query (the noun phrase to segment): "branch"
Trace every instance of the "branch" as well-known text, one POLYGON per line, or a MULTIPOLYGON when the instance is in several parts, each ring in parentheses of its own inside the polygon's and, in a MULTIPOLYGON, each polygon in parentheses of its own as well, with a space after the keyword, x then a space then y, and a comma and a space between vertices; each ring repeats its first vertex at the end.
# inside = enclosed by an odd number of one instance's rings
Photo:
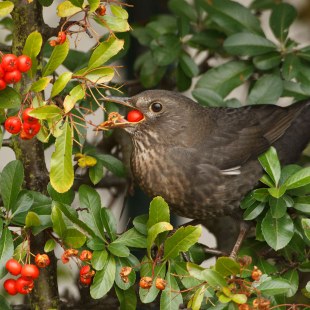
POLYGON ((12 148, 13 146, 12 147, 12 143, 11 139, 4 139, 2 142, 2 146, 12 148))
POLYGON ((0 51, 5 52, 9 52, 10 54, 11 50, 11 47, 5 44, 1 43, 0 44, 0 51))

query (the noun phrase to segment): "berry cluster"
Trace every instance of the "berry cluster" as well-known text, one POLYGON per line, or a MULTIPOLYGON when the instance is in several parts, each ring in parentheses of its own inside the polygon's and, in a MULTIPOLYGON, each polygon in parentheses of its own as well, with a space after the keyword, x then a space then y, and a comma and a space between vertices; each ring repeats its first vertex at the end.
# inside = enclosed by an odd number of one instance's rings
POLYGON ((11 295, 15 295, 18 293, 25 295, 30 293, 34 287, 34 280, 39 277, 40 272, 37 266, 43 268, 49 265, 50 261, 49 257, 45 254, 36 254, 35 261, 36 265, 32 264, 26 264, 22 265, 16 260, 12 258, 7 261, 5 266, 9 273, 15 276, 20 276, 16 279, 10 278, 5 281, 3 285, 5 290, 11 295))
POLYGON ((38 119, 29 115, 29 112, 33 110, 33 108, 26 108, 22 113, 22 117, 16 116, 12 116, 7 118, 4 124, 5 129, 10 133, 13 134, 20 134, 20 138, 24 140, 28 140, 31 139, 40 131, 41 125, 38 119))
MULTIPOLYGON (((150 289, 152 287, 153 283, 153 279, 152 277, 148 277, 146 276, 141 278, 139 284, 140 288, 145 289, 150 289)), ((156 288, 159 290, 164 290, 166 286, 167 282, 164 279, 160 278, 156 278, 155 283, 156 288)))
MULTIPOLYGON (((75 249, 69 249, 65 250, 61 257, 61 259, 64 264, 68 263, 71 257, 74 257, 79 259, 84 262, 90 261, 92 258, 92 252, 88 250, 83 250, 79 255, 79 251, 75 249)), ((95 274, 95 271, 91 269, 90 265, 85 265, 80 268, 79 276, 80 275, 79 279, 81 284, 89 286, 90 285, 95 274)))
POLYGON ((67 36, 66 37, 66 32, 62 31, 61 30, 58 34, 58 36, 56 40, 53 40, 49 41, 50 46, 54 47, 54 46, 58 45, 62 45, 66 40, 67 36))
POLYGON ((16 55, 12 54, 6 54, 2 56, 2 57, 0 65, 0 91, 6 88, 7 84, 13 84, 17 83, 21 80, 22 74, 23 72, 27 72, 31 68, 32 64, 31 58, 25 55, 22 55, 18 57, 16 55))

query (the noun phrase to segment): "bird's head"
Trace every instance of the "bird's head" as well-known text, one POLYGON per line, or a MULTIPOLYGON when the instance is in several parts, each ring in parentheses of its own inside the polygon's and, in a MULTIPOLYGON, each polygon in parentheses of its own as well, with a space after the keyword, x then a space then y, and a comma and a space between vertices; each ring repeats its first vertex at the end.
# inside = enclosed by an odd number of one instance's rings
POLYGON ((132 135, 148 130, 156 130, 158 135, 167 135, 167 133, 174 134, 185 129, 183 128, 188 125, 188 120, 191 116, 193 111, 198 104, 197 104, 188 98, 175 92, 163 90, 148 90, 130 98, 112 97, 111 101, 121 104, 129 108, 128 117, 126 118, 116 114, 111 116, 108 121, 103 123, 98 126, 99 130, 115 128, 122 128, 132 135), (141 117, 137 117, 137 121, 132 121, 129 116, 133 109, 141 112, 141 117))

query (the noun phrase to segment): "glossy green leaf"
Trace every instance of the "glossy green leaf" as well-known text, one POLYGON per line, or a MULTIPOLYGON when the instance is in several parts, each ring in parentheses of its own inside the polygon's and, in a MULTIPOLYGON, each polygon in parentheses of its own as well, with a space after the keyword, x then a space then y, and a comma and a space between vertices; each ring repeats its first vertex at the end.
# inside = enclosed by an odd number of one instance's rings
POLYGON ((279 198, 283 196, 284 195, 286 191, 286 187, 285 186, 282 186, 278 187, 274 187, 268 188, 268 192, 271 196, 275 198, 279 198))
POLYGON ((67 229, 66 225, 62 216, 62 212, 58 209, 56 205, 54 205, 52 209, 51 218, 51 219, 53 223, 53 230, 60 238, 64 238, 64 237, 66 234, 67 229))
POLYGON ((56 243, 54 239, 51 239, 47 240, 44 246, 44 252, 48 253, 49 252, 53 250, 54 250, 55 246, 56 248, 56 243))
POLYGON ((34 200, 33 197, 30 192, 26 190, 23 190, 19 192, 16 203, 13 207, 11 211, 12 211, 12 216, 13 218, 19 214, 24 212, 28 212, 28 211, 33 204, 34 200))
POLYGON ((55 146, 55 150, 52 155, 51 159, 50 180, 51 184, 55 190, 61 193, 67 192, 71 187, 73 183, 74 177, 74 173, 72 163, 72 134, 70 126, 68 122, 65 122, 63 130, 61 135, 56 138, 55 146))
POLYGON ((146 241, 147 247, 147 251, 150 258, 151 256, 151 249, 155 241, 159 234, 161 234, 161 233, 173 230, 173 226, 170 223, 166 222, 159 222, 155 224, 148 229, 147 242, 146 241))
POLYGON ((147 235, 147 229, 148 215, 144 214, 138 216, 133 219, 133 224, 137 231, 142 234, 145 235, 147 235))
POLYGON ((27 228, 36 226, 40 226, 41 224, 40 218, 39 217, 35 212, 29 211, 25 219, 25 225, 27 228))
POLYGON ((197 310, 201 309, 201 306, 203 301, 205 290, 206 289, 204 285, 202 285, 195 291, 193 295, 189 301, 187 305, 187 307, 193 310, 197 310))
POLYGON ((199 71, 198 65, 195 62, 192 57, 191 58, 188 54, 182 53, 180 59, 180 65, 182 69, 186 75, 187 76, 191 78, 198 75, 199 71))
MULTIPOLYGON (((136 283, 136 274, 134 269, 133 268, 127 277, 128 282, 127 283, 123 281, 120 274, 122 269, 122 267, 128 266, 133 267, 135 263, 130 259, 134 257, 132 255, 131 257, 125 258, 115 257, 116 265, 116 270, 115 283, 117 287, 123 290, 127 290, 136 283)), ((139 265, 139 260, 138 263, 139 265)))
POLYGON ((289 282, 287 280, 281 279, 271 279, 273 280, 266 281, 260 284, 257 288, 263 294, 265 294, 269 296, 272 296, 280 294, 287 294, 289 291, 291 286, 289 282))
POLYGON ((52 77, 44 77, 42 78, 37 81, 33 83, 30 89, 31 91, 36 92, 40 92, 44 90, 49 84, 52 79, 52 77))
POLYGON ((291 80, 297 77, 299 73, 302 69, 302 64, 301 66, 300 58, 295 55, 296 54, 289 54, 285 56, 284 61, 282 67, 282 74, 285 80, 291 80))
POLYGON ((52 118, 61 116, 63 112, 62 111, 58 106, 51 104, 53 105, 47 105, 40 107, 36 108, 28 113, 30 115, 37 118, 42 120, 47 119, 52 119, 52 118))
POLYGON ((128 230, 120 235, 114 242, 115 243, 119 243, 125 245, 129 247, 140 248, 146 248, 146 237, 142 234, 138 232, 135 228, 132 228, 128 230))
POLYGON ((45 7, 46 7, 50 6, 53 2, 53 0, 38 0, 41 5, 45 7))
POLYGON ((103 238, 105 241, 104 230, 104 224, 102 220, 101 209, 101 199, 99 194, 96 190, 89 186, 84 184, 79 187, 78 194, 79 192, 79 197, 80 207, 86 211, 81 212, 81 218, 93 231, 99 238, 103 238))
POLYGON ((220 107, 225 106, 225 103, 223 99, 217 92, 207 88, 195 88, 192 92, 193 97, 201 104, 208 107, 220 107))
POLYGON ((294 225, 292 220, 288 214, 282 217, 277 219, 272 217, 271 210, 266 215, 262 222, 261 226, 263 235, 265 239, 269 246, 276 250, 282 249, 284 247, 289 243, 292 238, 294 234, 294 225))
POLYGON ((130 253, 130 251, 127 246, 123 245, 124 244, 118 243, 113 242, 109 244, 108 247, 107 247, 110 252, 111 253, 116 256, 121 257, 128 257, 130 253))
POLYGON ((10 87, 6 87, 5 89, 0 91, 0 109, 11 109, 19 107, 21 103, 21 96, 19 92, 10 87))
POLYGON ((288 189, 293 189, 297 188, 310 184, 310 167, 307 167, 300 170, 294 174, 286 180, 285 185, 287 188, 288 189))
POLYGON ((6 16, 7 15, 11 13, 14 8, 14 6, 13 2, 9 1, 4 1, 0 2, 0 17, 6 16))
POLYGON ((260 23, 256 16, 252 14, 251 10, 238 3, 234 1, 226 0, 214 0, 212 1, 202 1, 201 3, 205 8, 210 16, 210 17, 220 28, 222 30, 229 34, 243 31, 247 31, 260 34, 262 31, 260 27, 260 23))
POLYGON ((122 177, 123 177, 127 174, 126 173, 125 167, 122 161, 115 157, 111 155, 107 154, 97 154, 93 156, 102 163, 105 168, 106 168, 110 171, 117 176, 122 177))
POLYGON ((171 0, 168 2, 168 6, 173 13, 179 16, 187 19, 192 21, 196 21, 197 17, 197 13, 193 5, 191 5, 187 2, 184 0, 171 0))
POLYGON ((107 261, 108 256, 108 252, 104 249, 100 250, 95 250, 92 255, 92 259, 91 261, 92 267, 96 270, 101 270, 104 268, 107 261))
POLYGON ((301 221, 302 227, 307 238, 310 240, 310 219, 304 218, 301 221))
POLYGON ((109 237, 113 242, 116 238, 117 234, 117 225, 116 220, 111 210, 106 208, 101 208, 100 213, 100 218, 101 222, 109 237))
POLYGON ((84 1, 85 0, 69 0, 74 6, 82 8, 84 1))
POLYGON ((60 17, 67 17, 75 14, 83 10, 81 8, 74 5, 69 1, 65 1, 61 3, 57 6, 57 15, 60 17))
POLYGON ((98 68, 87 71, 87 73, 83 76, 91 82, 97 84, 101 84, 106 83, 112 80, 114 76, 114 69, 112 68, 107 67, 105 68, 98 68))
POLYGON ((111 4, 110 7, 111 11, 113 15, 122 19, 128 19, 128 14, 126 10, 119 5, 117 5, 111 4))
POLYGON ((302 196, 294 198, 294 205, 293 207, 297 210, 307 214, 310 214, 310 197, 308 196, 302 196))
POLYGON ((164 243, 164 248, 165 250, 163 259, 170 259, 175 257, 182 251, 187 251, 191 246, 197 242, 201 234, 202 229, 201 226, 193 226, 189 225, 185 227, 180 227, 172 236, 168 237, 164 243))
POLYGON ((89 6, 90 8, 90 12, 94 12, 99 6, 100 4, 100 0, 88 0, 89 6))
POLYGON ((90 288, 90 293, 92 298, 97 299, 101 298, 107 294, 109 292, 113 285, 115 277, 115 273, 116 267, 115 261, 112 255, 109 255, 106 261, 106 263, 103 269, 96 272, 95 276, 94 277, 93 283, 90 288))
POLYGON ((253 66, 244 62, 240 61, 231 61, 224 64, 211 69, 201 76, 196 85, 195 88, 206 88, 212 90, 216 92, 223 97, 226 97, 231 91, 245 82, 250 76, 253 72, 253 66))
POLYGON ((64 238, 64 242, 68 248, 79 248, 83 246, 86 241, 86 237, 85 234, 84 234, 78 230, 73 228, 68 228, 66 231, 64 238))
POLYGON ((116 16, 108 15, 104 15, 103 17, 99 18, 98 18, 95 20, 104 26, 107 26, 111 31, 116 32, 125 32, 130 30, 130 27, 126 19, 121 18, 116 16))
POLYGON ((96 165, 94 166, 89 168, 89 177, 91 181, 94 185, 98 184, 102 179, 104 175, 104 169, 102 163, 98 161, 96 165))
POLYGON ((123 290, 116 286, 115 285, 115 289, 117 297, 120 303, 120 310, 136 310, 137 306, 137 297, 135 291, 136 290, 132 287, 126 290, 123 290))
POLYGON ((287 297, 291 297, 295 295, 298 290, 299 282, 299 275, 296 269, 291 269, 283 274, 282 277, 290 283, 290 288, 287 293, 286 295, 287 297))
POLYGON ((101 66, 106 63, 109 59, 116 55, 123 47, 124 45, 124 41, 122 40, 116 39, 115 37, 111 36, 108 41, 103 42, 99 44, 93 52, 90 58, 88 65, 88 69, 92 69, 101 66))
POLYGON ((47 190, 52 200, 60 202, 64 204, 71 205, 73 201, 75 196, 75 192, 72 190, 70 190, 64 193, 59 193, 52 187, 50 183, 49 183, 47 187, 47 190))
POLYGON ((263 211, 265 207, 265 203, 264 202, 260 202, 256 201, 255 203, 248 207, 245 211, 243 215, 243 219, 246 220, 252 220, 258 217, 263 211))
POLYGON ((60 93, 66 86, 71 79, 73 74, 70 72, 63 72, 58 78, 53 85, 51 92, 51 98, 54 97, 60 93))
POLYGON ((239 305, 244 304, 247 302, 247 296, 244 294, 234 294, 231 299, 234 302, 239 305))
POLYGON ((286 213, 287 209, 287 202, 283 196, 279 198, 270 197, 269 202, 271 213, 273 218, 279 218, 283 217, 286 213))
POLYGON ((0 277, 2 278, 6 275, 7 271, 5 268, 5 265, 8 259, 9 260, 13 255, 14 251, 14 247, 12 235, 10 230, 6 227, 2 230, 2 234, 0 240, 0 277))
POLYGON ((265 54, 271 52, 276 51, 276 46, 274 43, 263 37, 252 33, 241 32, 232 35, 225 40, 224 45, 225 50, 229 53, 233 55, 244 56, 255 56, 265 54))
POLYGON ((240 264, 238 263, 233 259, 229 257, 219 257, 216 262, 215 266, 215 270, 225 277, 226 276, 236 275, 240 273, 240 264))
POLYGON ((68 54, 69 50, 69 42, 67 39, 63 44, 59 45, 56 45, 53 49, 53 51, 47 63, 44 67, 42 71, 42 77, 47 76, 53 73, 63 62, 66 58, 68 54))
POLYGON ((150 204, 149 213, 149 218, 147 223, 147 227, 149 228, 153 226, 155 224, 161 222, 170 222, 170 212, 168 204, 165 201, 162 197, 158 196, 154 198, 153 198, 150 204))
POLYGON ((271 75, 265 75, 258 79, 251 90, 248 97, 248 103, 251 104, 273 104, 277 102, 283 91, 283 83, 279 76, 270 74, 271 75))
POLYGON ((66 96, 63 102, 64 110, 65 113, 67 113, 71 111, 74 107, 77 102, 85 97, 85 90, 83 86, 81 85, 77 85, 70 91, 69 95, 66 96))
POLYGON ((275 5, 272 11, 269 21, 270 28, 272 29, 274 35, 278 38, 280 42, 284 42, 286 40, 289 30, 289 28, 296 18, 297 16, 297 11, 294 6, 291 5, 287 3, 278 3, 280 4, 275 5))
POLYGON ((7 211, 13 210, 17 200, 18 195, 24 180, 24 172, 22 163, 18 159, 10 162, 4 167, 0 176, 0 192, 4 206, 7 211))
POLYGON ((281 58, 282 60, 281 54, 278 52, 271 52, 269 53, 257 56, 256 55, 253 59, 253 63, 257 69, 262 70, 269 70, 276 67, 281 63, 281 58))

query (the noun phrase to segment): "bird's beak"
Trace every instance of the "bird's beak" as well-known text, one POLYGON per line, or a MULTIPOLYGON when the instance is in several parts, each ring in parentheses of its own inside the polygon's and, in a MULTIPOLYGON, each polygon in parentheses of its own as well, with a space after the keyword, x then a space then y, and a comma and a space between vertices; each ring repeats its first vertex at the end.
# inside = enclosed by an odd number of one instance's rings
MULTIPOLYGON (((145 119, 144 118, 137 122, 130 122, 123 116, 117 112, 112 112, 108 115, 108 119, 102 123, 97 126, 94 130, 98 131, 103 130, 108 130, 116 128, 128 128, 132 127, 141 122, 145 119)), ((131 97, 124 97, 108 96, 110 97, 106 97, 106 101, 117 103, 132 109, 136 109, 135 108, 130 102, 131 97)))

